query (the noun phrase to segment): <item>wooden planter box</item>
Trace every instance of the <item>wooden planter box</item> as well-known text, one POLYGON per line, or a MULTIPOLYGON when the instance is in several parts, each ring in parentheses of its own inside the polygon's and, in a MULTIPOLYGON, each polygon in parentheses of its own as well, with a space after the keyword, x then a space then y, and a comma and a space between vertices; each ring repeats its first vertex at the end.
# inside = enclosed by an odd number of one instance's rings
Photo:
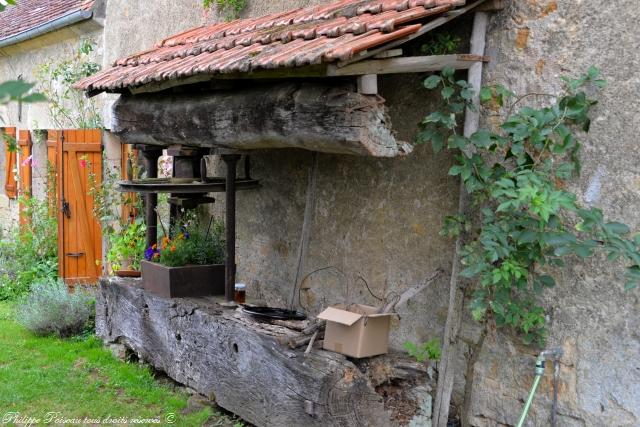
POLYGON ((213 295, 224 295, 225 269, 224 265, 194 265, 179 267, 167 267, 157 263, 150 262, 143 260, 141 264, 143 288, 157 295, 167 298, 194 297, 213 295))

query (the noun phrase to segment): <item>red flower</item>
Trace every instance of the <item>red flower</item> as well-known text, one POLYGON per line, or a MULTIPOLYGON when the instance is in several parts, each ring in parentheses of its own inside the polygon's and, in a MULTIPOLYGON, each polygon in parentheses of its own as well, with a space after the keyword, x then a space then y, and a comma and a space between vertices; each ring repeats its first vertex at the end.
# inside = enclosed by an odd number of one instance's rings
POLYGON ((80 159, 79 163, 82 168, 86 168, 87 164, 87 160, 85 159, 80 159))

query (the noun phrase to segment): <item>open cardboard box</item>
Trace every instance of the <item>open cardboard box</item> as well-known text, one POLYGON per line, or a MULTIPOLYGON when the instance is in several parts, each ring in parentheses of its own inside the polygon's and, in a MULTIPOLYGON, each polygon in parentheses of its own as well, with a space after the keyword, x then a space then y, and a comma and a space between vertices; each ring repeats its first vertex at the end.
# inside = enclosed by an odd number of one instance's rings
POLYGON ((390 318, 394 313, 379 313, 380 308, 357 304, 346 305, 336 305, 328 308, 321 313, 317 317, 326 321, 326 327, 323 348, 332 351, 356 358, 368 357, 387 353, 390 324, 390 318))

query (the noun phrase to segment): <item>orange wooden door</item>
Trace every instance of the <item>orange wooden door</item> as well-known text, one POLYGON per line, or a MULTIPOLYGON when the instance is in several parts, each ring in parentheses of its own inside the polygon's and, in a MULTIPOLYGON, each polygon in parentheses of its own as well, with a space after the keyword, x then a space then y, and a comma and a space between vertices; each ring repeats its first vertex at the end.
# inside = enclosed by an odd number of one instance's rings
POLYGON ((58 212, 59 231, 58 235, 60 276, 70 285, 96 283, 102 269, 102 238, 100 225, 93 215, 93 199, 89 195, 89 163, 100 184, 102 175, 102 150, 100 130, 56 130, 52 135, 59 145, 57 152, 57 168, 59 201, 58 212))
MULTIPOLYGON (((5 158, 5 193, 8 198, 15 199, 18 193, 17 183, 15 179, 15 170, 17 166, 17 155, 16 151, 9 148, 10 144, 6 141, 2 141, 4 146, 5 158)), ((4 134, 2 139, 8 138, 13 141, 16 136, 16 128, 3 128, 2 133, 4 134)))

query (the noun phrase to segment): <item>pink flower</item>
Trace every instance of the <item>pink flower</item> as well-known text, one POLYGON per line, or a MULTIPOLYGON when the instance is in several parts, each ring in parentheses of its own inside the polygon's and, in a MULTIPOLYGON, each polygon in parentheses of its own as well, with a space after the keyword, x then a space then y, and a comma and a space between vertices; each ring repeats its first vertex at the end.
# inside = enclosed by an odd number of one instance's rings
POLYGON ((81 167, 84 168, 87 166, 87 160, 85 159, 80 159, 80 161, 79 162, 81 167))
POLYGON ((37 167, 37 160, 36 162, 34 158, 33 160, 33 155, 30 155, 21 162, 22 167, 23 166, 27 166, 31 165, 33 167, 37 167))

